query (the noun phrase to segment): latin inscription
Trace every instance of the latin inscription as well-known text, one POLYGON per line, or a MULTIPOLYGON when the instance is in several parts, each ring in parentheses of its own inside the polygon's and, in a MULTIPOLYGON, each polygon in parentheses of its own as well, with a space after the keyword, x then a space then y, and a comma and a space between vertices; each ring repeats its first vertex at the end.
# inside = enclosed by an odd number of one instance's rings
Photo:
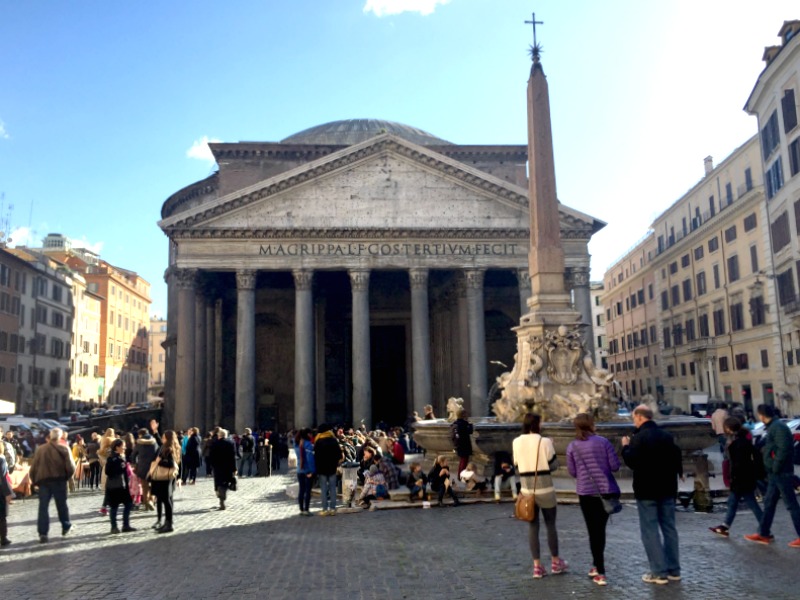
POLYGON ((265 256, 378 256, 422 256, 512 256, 517 254, 517 244, 511 243, 346 243, 280 243, 276 244, 259 245, 259 254, 265 256))

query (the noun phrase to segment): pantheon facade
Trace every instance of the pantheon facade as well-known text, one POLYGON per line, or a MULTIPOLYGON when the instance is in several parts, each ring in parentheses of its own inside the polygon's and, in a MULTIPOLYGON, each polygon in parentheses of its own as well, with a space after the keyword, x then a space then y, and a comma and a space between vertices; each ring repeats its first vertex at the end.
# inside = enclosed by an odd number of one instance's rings
MULTIPOLYGON (((488 396, 495 378, 513 364, 516 341, 514 332, 531 291, 528 272, 529 222, 526 145, 456 145, 409 126, 387 121, 361 119, 333 122, 302 131, 279 142, 210 143, 219 168, 214 174, 175 193, 164 202, 160 226, 169 239, 168 318, 165 419, 175 428, 224 426, 240 432, 246 427, 268 427, 283 430, 326 422, 401 425, 412 411, 429 404, 441 415, 450 396, 462 397, 472 416, 489 414, 488 396)), ((567 273, 567 286, 586 323, 591 324, 588 241, 605 223, 561 204, 560 223, 567 273)))

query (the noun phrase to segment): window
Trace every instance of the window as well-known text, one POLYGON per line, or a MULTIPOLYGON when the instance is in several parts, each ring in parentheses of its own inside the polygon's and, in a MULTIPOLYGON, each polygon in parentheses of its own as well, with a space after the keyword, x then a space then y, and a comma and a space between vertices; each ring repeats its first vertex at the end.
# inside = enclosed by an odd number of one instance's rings
POLYGON ((774 110, 768 119, 764 127, 761 131, 762 154, 765 162, 769 157, 778 145, 780 140, 777 115, 777 110, 774 110))
POLYGON ((781 104, 784 127, 784 133, 790 132, 797 124, 797 115, 795 101, 794 89, 791 88, 784 91, 784 95, 781 99, 781 104))
POLYGON ((680 287, 677 285, 672 286, 670 291, 671 293, 671 302, 672 306, 677 306, 680 302, 680 287))
POLYGON ((694 257, 696 261, 702 259, 704 255, 704 248, 702 245, 694 249, 694 257))
POLYGON ((740 301, 730 306, 731 331, 739 331, 745 328, 744 320, 744 316, 743 305, 740 301))
POLYGON ((737 233, 735 224, 734 225, 725 230, 724 234, 725 242, 729 243, 733 241, 737 238, 737 233))
POLYGON ((745 181, 746 191, 748 191, 752 190, 753 186, 752 173, 750 167, 746 168, 744 173, 745 175, 745 181))
POLYGON ((780 156, 778 156, 774 163, 768 168, 765 174, 765 181, 768 199, 772 199, 777 192, 783 187, 784 182, 782 168, 782 160, 780 156))
POLYGON ((760 350, 761 364, 762 368, 768 368, 769 366, 769 354, 767 350, 765 349, 760 350))
POLYGON ((720 280, 719 265, 715 264, 712 268, 714 283, 715 289, 719 289, 720 285, 720 280))
POLYGON ((800 137, 789 144, 788 149, 790 165, 790 170, 791 176, 793 176, 800 172, 800 137))
POLYGON ((683 330, 681 324, 674 325, 672 330, 673 338, 673 343, 675 346, 679 346, 683 344, 683 330))
POLYGON ((52 290, 52 299, 57 302, 61 302, 62 300, 63 294, 63 290, 60 286, 56 285, 53 285, 52 290))
POLYGON ((680 363, 680 372, 682 377, 685 377, 687 373, 686 366, 686 364, 684 363, 680 363))
POLYGON ((719 246, 719 241, 717 236, 714 236, 714 237, 708 240, 708 249, 710 253, 715 251, 718 250, 719 246))
POLYGON ((759 269, 758 255, 757 251, 757 247, 754 245, 750 247, 751 273, 757 273, 759 269))
POLYGON ((698 328, 700 337, 710 337, 709 323, 707 314, 703 314, 698 317, 698 328))
POLYGON ((656 327, 655 325, 651 325, 649 331, 650 329, 650 337, 651 343, 657 343, 657 338, 656 327))
POLYGON ((637 292, 636 296, 639 304, 644 304, 645 302, 645 298, 644 289, 642 289, 637 292))
POLYGON ((688 253, 681 257, 681 267, 684 268, 688 267, 690 264, 690 256, 688 253))
POLYGON ((667 291, 666 290, 661 292, 661 304, 662 310, 666 310, 669 309, 669 296, 667 291))
POLYGON ((750 298, 749 303, 749 310, 751 317, 751 324, 753 327, 765 324, 765 319, 766 307, 763 296, 755 296, 750 298))
POLYGON ((773 253, 776 254, 790 243, 790 231, 787 211, 783 211, 775 220, 771 225, 772 241, 772 245, 773 253))
MULTIPOLYGON (((651 282, 651 284, 648 284, 648 299, 653 301, 654 297, 654 286, 651 282)), ((800 207, 800 201, 797 201, 799 202, 795 204, 800 207)))
POLYGON ((686 338, 687 342, 691 342, 696 339, 695 330, 695 323, 694 319, 688 319, 685 323, 685 328, 686 338))
POLYGON ((796 301, 796 296, 793 275, 791 268, 777 275, 776 280, 778 288, 779 305, 783 306, 789 303, 796 301))
POLYGON ((687 279, 682 282, 682 286, 683 296, 684 302, 689 302, 692 298, 692 279, 687 279))
POLYGON ((670 348, 672 344, 671 343, 671 328, 669 327, 664 327, 663 332, 664 348, 670 348))
POLYGON ((673 261, 669 266, 669 274, 673 274, 677 273, 678 269, 678 265, 677 261, 673 261))
POLYGON ((748 232, 756 228, 757 224, 757 218, 755 212, 744 218, 744 232, 748 232))
POLYGON ((729 357, 723 356, 719 358, 719 371, 721 372, 725 372, 729 371, 728 358, 729 357))
POLYGON ((737 281, 740 277, 738 260, 738 256, 734 255, 727 259, 728 277, 728 281, 733 282, 737 281))
POLYGON ((673 365, 668 365, 667 368, 667 376, 670 377, 674 377, 675 375, 675 369, 673 365))
POLYGON ((734 358, 735 360, 735 370, 747 370, 749 367, 748 361, 748 357, 747 353, 742 353, 740 354, 736 354, 734 358))
POLYGON ((702 296, 707 292, 705 271, 702 271, 696 274, 696 288, 697 296, 702 296))
POLYGON ((725 317, 723 308, 720 308, 713 311, 714 333, 715 336, 725 335, 725 317))
POLYGON ((646 346, 648 343, 648 337, 647 330, 648 329, 644 328, 640 330, 639 335, 640 342, 642 346, 646 346))

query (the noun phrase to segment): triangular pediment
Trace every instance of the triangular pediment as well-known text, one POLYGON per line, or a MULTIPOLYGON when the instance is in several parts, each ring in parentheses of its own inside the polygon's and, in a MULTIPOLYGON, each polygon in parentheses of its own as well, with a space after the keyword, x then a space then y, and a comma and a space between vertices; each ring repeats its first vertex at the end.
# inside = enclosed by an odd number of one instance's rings
MULTIPOLYGON (((161 221, 159 225, 167 232, 194 230, 205 231, 315 229, 484 229, 520 230, 529 228, 527 190, 433 151, 389 134, 385 134, 336 152, 227 195, 204 203, 161 221)), ((562 217, 582 229, 593 220, 576 211, 562 212, 562 217)))

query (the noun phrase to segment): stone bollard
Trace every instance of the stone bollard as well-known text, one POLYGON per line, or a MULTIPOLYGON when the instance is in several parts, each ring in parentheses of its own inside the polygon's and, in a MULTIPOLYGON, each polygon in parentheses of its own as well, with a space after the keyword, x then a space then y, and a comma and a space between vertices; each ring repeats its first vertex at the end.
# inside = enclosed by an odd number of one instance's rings
POLYGON ((709 469, 709 463, 707 455, 701 451, 697 451, 694 455, 694 488, 693 503, 695 511, 700 512, 713 512, 713 504, 710 492, 709 469))

